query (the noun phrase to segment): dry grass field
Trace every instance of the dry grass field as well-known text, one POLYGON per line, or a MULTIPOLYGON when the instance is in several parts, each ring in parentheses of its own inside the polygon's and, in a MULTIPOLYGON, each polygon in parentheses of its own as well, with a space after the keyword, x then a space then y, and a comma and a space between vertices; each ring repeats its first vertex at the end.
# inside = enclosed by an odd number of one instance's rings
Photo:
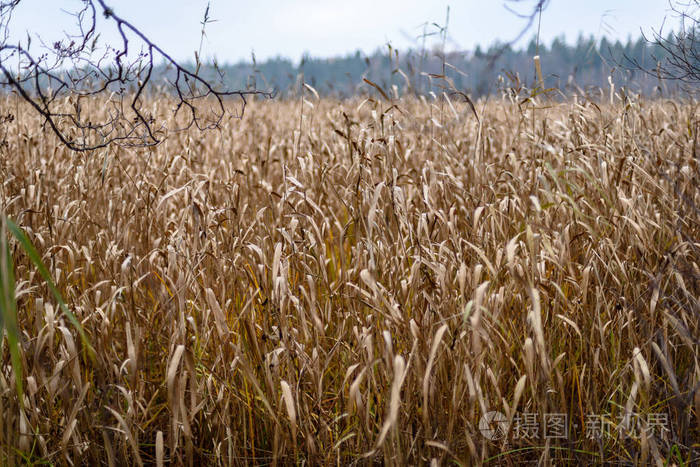
POLYGON ((683 465, 698 462, 700 451, 700 169, 698 155, 699 108, 694 101, 637 99, 621 96, 593 101, 491 100, 476 102, 476 114, 458 99, 337 101, 309 96, 304 100, 250 102, 243 119, 229 121, 221 131, 176 133, 154 149, 115 148, 78 155, 63 148, 27 107, 6 98, 2 106, 16 117, 1 124, 0 209, 27 233, 88 340, 82 340, 22 248, 9 236, 15 276, 23 392, 20 401, 6 339, 3 344, 0 377, 0 464, 47 463, 58 465, 427 464, 492 465, 610 463, 683 465))

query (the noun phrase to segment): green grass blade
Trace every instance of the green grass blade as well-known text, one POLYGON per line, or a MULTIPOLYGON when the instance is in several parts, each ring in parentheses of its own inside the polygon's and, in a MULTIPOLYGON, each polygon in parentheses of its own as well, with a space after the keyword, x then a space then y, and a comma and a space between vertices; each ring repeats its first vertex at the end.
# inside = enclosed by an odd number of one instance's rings
POLYGON ((22 405, 23 384, 22 386, 22 369, 19 348, 19 333, 17 323, 17 310, 15 296, 15 287, 14 266, 8 244, 3 225, 0 241, 0 334, 4 328, 7 332, 8 344, 11 357, 11 361, 15 377, 17 392, 22 405))
POLYGON ((90 343, 81 325, 75 316, 68 308, 60 293, 56 287, 48 271, 36 249, 23 230, 18 227, 12 220, 6 219, 7 226, 11 233, 16 238, 31 261, 35 266, 46 283, 63 312, 78 331, 91 359, 95 359, 95 352, 90 343))

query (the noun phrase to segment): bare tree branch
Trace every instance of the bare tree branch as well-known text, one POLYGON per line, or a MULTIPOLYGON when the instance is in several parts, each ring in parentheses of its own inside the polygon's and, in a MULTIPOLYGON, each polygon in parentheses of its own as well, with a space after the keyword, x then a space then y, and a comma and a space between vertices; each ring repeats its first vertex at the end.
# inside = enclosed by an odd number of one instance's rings
POLYGON ((489 65, 493 66, 498 59, 511 47, 523 38, 532 28, 539 15, 546 9, 551 0, 506 0, 503 5, 508 11, 517 17, 525 20, 525 24, 520 30, 515 37, 508 41, 496 50, 496 52, 486 56, 489 61, 489 65), (508 4, 522 4, 527 3, 532 5, 531 9, 524 13, 518 11, 513 7, 508 4))
MULTIPOLYGON (((72 14, 76 21, 79 32, 49 46, 40 40, 43 52, 38 56, 31 47, 32 37, 28 35, 26 45, 10 43, 10 28, 13 13, 22 0, 0 1, 0 85, 12 89, 36 111, 64 145, 75 151, 88 151, 116 144, 123 146, 152 146, 160 143, 169 131, 179 131, 193 127, 203 130, 218 128, 227 113, 241 118, 249 95, 259 95, 270 97, 271 93, 258 90, 230 90, 200 76, 198 55, 196 71, 191 71, 182 65, 131 23, 117 14, 104 0, 83 0, 82 10, 72 14), (145 95, 163 91, 175 101, 172 118, 168 122, 184 121, 179 127, 169 128, 143 106, 145 95), (118 44, 109 46, 101 53, 98 47, 99 27, 98 11, 118 32, 118 44), (162 76, 166 67, 174 77, 163 84, 154 81, 154 75, 162 76), (241 102, 241 113, 233 114, 228 109, 233 98, 241 102), (105 110, 100 116, 89 110, 95 101, 105 110)), ((210 21, 208 6, 203 27, 210 21)))
POLYGON ((690 0, 684 1, 670 0, 669 3, 672 14, 678 18, 680 27, 677 31, 672 31, 664 37, 664 24, 657 31, 653 31, 651 36, 647 35, 642 31, 643 38, 652 46, 652 59, 655 64, 651 66, 641 63, 635 58, 624 55, 623 65, 639 70, 662 79, 678 81, 686 84, 695 85, 700 84, 700 0, 690 0))

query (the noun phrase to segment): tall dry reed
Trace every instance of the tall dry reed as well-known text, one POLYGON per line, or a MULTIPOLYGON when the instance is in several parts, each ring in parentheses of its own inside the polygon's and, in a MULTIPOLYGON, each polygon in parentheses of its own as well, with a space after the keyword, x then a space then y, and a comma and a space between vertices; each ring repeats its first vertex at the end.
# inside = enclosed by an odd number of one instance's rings
POLYGON ((611 103, 494 100, 476 103, 477 119, 469 106, 443 95, 431 100, 320 100, 310 95, 303 101, 251 103, 242 121, 233 121, 220 132, 175 134, 155 149, 114 149, 77 155, 63 149, 26 107, 8 99, 3 107, 18 117, 3 126, 0 208, 28 233, 95 350, 95 361, 88 359, 78 336, 21 250, 14 249, 24 394, 20 405, 6 344, 0 374, 1 464, 46 461, 56 464, 348 464, 501 463, 698 462, 700 280, 698 118, 696 102, 635 100, 618 94, 611 103), (485 438, 478 424, 490 412, 501 412, 506 422, 496 423, 495 440, 485 438), (552 413, 567 415, 565 437, 543 436, 552 413), (528 419, 539 431, 529 438, 521 431, 528 419), (602 433, 587 432, 597 419, 602 433))

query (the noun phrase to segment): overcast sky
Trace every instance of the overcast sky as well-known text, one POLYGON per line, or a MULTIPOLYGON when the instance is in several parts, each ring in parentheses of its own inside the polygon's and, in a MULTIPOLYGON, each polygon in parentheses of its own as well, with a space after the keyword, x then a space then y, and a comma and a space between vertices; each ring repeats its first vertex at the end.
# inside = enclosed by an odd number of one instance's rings
MULTIPOLYGON (((428 0, 211 0, 210 15, 216 22, 207 25, 203 49, 205 58, 215 56, 222 63, 249 59, 253 50, 259 61, 279 55, 298 61, 304 52, 317 57, 344 55, 359 49, 368 54, 389 42, 400 51, 414 45, 426 22, 444 24, 448 4, 450 8, 448 48, 468 50, 479 44, 487 46, 497 40, 512 40, 526 23, 504 8, 503 0, 460 0, 456 1, 428 0)), ((563 33, 568 41, 574 41, 579 34, 625 40, 630 36, 637 37, 641 28, 647 32, 659 28, 668 12, 668 0, 552 0, 542 17, 541 37, 547 43, 563 33)), ((191 59, 200 42, 201 21, 207 4, 207 0, 112 0, 108 2, 117 14, 130 21, 177 59, 191 59)), ((80 0, 22 0, 11 24, 12 37, 26 36, 26 31, 40 34, 48 44, 61 37, 63 31, 75 32, 74 19, 60 10, 76 11, 81 5, 80 0)), ((524 13, 530 11, 534 2, 527 1, 510 6, 524 13)), ((112 41, 117 35, 111 27, 102 37, 112 41)), ((668 17, 667 25, 676 24, 678 20, 668 17)), ((522 42, 527 41, 536 32, 534 28, 522 42)))

